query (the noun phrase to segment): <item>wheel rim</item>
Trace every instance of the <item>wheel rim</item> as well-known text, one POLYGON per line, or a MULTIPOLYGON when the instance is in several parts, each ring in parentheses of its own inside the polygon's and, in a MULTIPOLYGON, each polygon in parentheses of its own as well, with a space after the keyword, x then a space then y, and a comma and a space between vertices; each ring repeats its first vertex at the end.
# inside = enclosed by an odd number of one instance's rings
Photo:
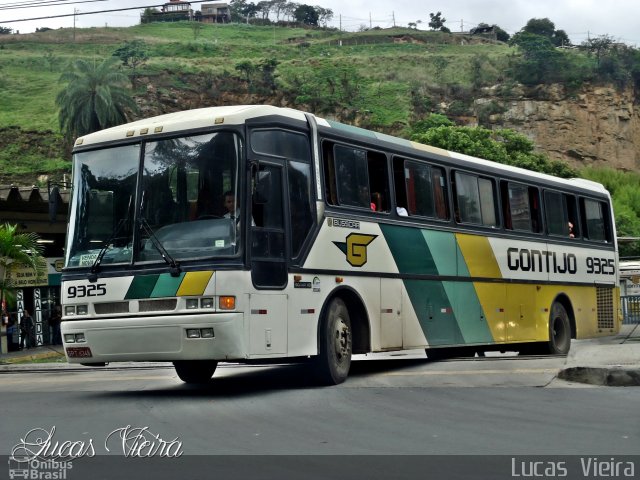
POLYGON ((565 347, 567 340, 567 333, 565 323, 561 317, 555 317, 553 324, 553 332, 552 330, 553 340, 554 344, 561 349, 565 347))
POLYGON ((348 326, 341 317, 336 320, 336 326, 333 337, 333 344, 335 356, 338 363, 343 363, 348 360, 350 353, 350 331, 348 326))

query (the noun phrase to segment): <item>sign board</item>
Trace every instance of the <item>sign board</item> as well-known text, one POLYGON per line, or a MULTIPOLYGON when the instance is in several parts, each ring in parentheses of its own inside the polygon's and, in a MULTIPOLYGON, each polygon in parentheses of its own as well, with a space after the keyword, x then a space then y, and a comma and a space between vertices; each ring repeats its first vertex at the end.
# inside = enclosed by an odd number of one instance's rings
POLYGON ((34 269, 27 265, 15 263, 12 263, 7 270, 7 280, 10 285, 15 288, 21 288, 37 286, 44 286, 48 285, 48 276, 45 261, 43 258, 42 267, 43 265, 42 271, 39 276, 34 269))

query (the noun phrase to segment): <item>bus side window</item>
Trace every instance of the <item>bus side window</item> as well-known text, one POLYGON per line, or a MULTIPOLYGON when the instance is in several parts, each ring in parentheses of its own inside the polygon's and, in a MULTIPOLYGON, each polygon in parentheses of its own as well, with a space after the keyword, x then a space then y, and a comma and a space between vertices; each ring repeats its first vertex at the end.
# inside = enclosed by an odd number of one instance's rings
POLYGON ((401 215, 409 214, 445 220, 449 219, 445 174, 442 168, 416 161, 398 158, 394 158, 394 183, 396 187, 396 202, 401 215))
POLYGON ((501 195, 504 220, 506 229, 530 232, 539 233, 540 229, 540 212, 537 188, 509 181, 501 181, 501 195))
POLYGON ((496 212, 495 191, 494 182, 490 179, 466 173, 455 172, 455 181, 454 185, 455 191, 454 199, 456 212, 456 220, 461 223, 467 223, 481 225, 495 228, 498 224, 496 212))
POLYGON ((610 242, 612 237, 611 232, 612 231, 609 219, 608 210, 606 204, 602 202, 584 198, 580 198, 580 209, 582 224, 584 228, 584 236, 587 240, 602 242, 610 242))
POLYGON ((564 194, 567 207, 568 221, 567 227, 569 231, 568 233, 570 238, 577 238, 581 235, 580 226, 576 201, 576 196, 564 194))
POLYGON ((579 222, 575 196, 546 190, 544 194, 547 228, 548 234, 571 238, 577 238, 580 234, 579 222))
POLYGON ((390 211, 389 198, 388 177, 387 158, 384 153, 367 151, 367 161, 369 177, 369 190, 371 193, 372 210, 374 206, 376 212, 386 212, 390 211))
POLYGON ((333 151, 333 144, 329 142, 325 141, 322 144, 323 166, 325 183, 325 196, 329 205, 337 205, 336 176, 333 151))

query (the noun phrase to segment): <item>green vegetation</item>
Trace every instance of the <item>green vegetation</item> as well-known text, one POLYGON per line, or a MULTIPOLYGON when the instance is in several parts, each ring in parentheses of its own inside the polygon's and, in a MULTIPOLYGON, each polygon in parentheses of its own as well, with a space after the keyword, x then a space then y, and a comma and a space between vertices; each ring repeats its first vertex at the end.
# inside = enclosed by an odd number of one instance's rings
MULTIPOLYGON (((68 171, 70 142, 62 140, 70 118, 84 118, 69 114, 61 124, 55 100, 64 88, 57 79, 68 78, 78 61, 97 66, 107 59, 121 59, 118 74, 129 77, 140 114, 132 104, 122 100, 114 103, 125 106, 121 113, 133 118, 195 107, 244 103, 267 103, 298 108, 359 126, 421 141, 503 162, 565 176, 577 173, 533 150, 531 142, 509 130, 493 129, 493 119, 503 113, 516 83, 528 85, 557 82, 575 92, 584 83, 640 87, 640 51, 614 42, 609 36, 593 38, 579 48, 563 49, 569 39, 547 19, 533 19, 506 44, 479 36, 461 36, 439 31, 420 31, 414 28, 372 29, 350 34, 332 29, 284 27, 282 19, 294 17, 282 10, 277 26, 257 10, 231 12, 253 23, 203 24, 195 30, 190 22, 148 23, 129 28, 45 29, 30 35, 0 35, 0 137, 4 145, 0 153, 0 165, 5 179, 32 172, 31 184, 35 175, 68 171), (463 128, 441 122, 434 128, 419 124, 434 113, 443 114, 457 122, 477 121, 483 128, 463 128), (485 87, 496 87, 493 101, 477 102, 485 87)), ((626 235, 640 235, 640 217, 634 192, 640 191, 637 176, 618 172, 605 182, 614 195, 620 233, 626 235)), ((323 22, 330 12, 324 12, 325 19, 306 17, 306 23, 323 22)), ((599 172, 590 170, 579 174, 598 179, 599 172)), ((438 24, 440 11, 431 18, 438 24)), ((234 1, 239 8, 250 3, 234 1)))
POLYGON ((40 237, 35 233, 18 233, 16 225, 5 224, 0 227, 0 305, 4 302, 5 298, 12 300, 14 289, 9 277, 10 270, 19 265, 25 265, 38 272, 46 271, 46 262, 42 256, 43 248, 37 241, 40 237))
POLYGON ((414 141, 457 152, 462 153, 513 166, 566 178, 576 177, 578 172, 562 162, 549 160, 545 155, 535 152, 533 142, 524 136, 512 130, 506 129, 491 130, 479 127, 474 128, 454 126, 440 116, 436 116, 433 120, 422 122, 415 128, 411 139, 414 141))
POLYGON ((123 85, 128 83, 128 78, 115 68, 116 58, 110 57, 99 63, 79 59, 74 62, 71 70, 63 73, 59 80, 67 84, 59 93, 56 98, 56 105, 60 108, 59 116, 60 128, 69 139, 127 122, 127 116, 125 109, 135 109, 135 104, 129 93, 123 85))
MULTIPOLYGON (((640 237, 640 174, 633 172, 623 172, 608 168, 602 169, 585 168, 581 172, 582 177, 601 183, 608 189, 612 196, 616 222, 617 236, 622 237, 640 237)), ((620 244, 620 256, 640 256, 640 248, 638 240, 633 242, 620 244)))

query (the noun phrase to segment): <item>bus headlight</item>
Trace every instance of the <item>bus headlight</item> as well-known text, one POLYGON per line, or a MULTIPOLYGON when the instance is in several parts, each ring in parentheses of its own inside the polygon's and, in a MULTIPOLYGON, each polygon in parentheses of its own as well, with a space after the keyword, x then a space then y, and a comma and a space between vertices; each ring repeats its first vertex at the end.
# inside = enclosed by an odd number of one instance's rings
POLYGON ((186 332, 187 338, 199 338, 201 337, 199 329, 187 329, 186 332))
POLYGON ((189 309, 197 309, 199 304, 198 299, 192 298, 190 298, 186 300, 186 308, 189 309))

